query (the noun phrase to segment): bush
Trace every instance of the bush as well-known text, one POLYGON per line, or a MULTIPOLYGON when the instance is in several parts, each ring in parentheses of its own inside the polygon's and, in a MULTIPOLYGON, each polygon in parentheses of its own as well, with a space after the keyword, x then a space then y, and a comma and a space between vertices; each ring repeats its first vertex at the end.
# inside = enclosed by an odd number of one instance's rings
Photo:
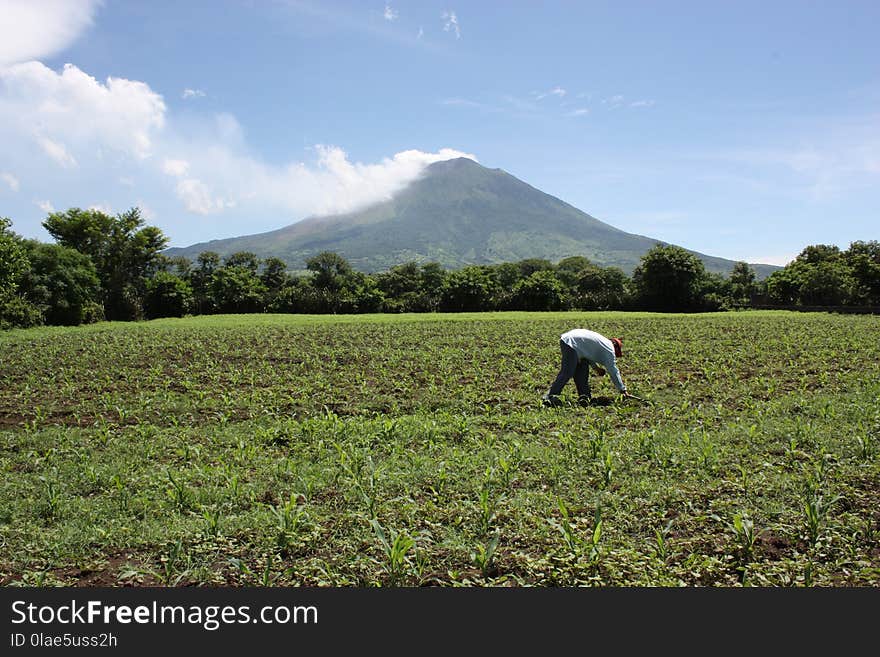
POLYGON ((18 296, 14 295, 0 302, 0 330, 4 330, 12 328, 27 328, 43 324, 43 318, 39 308, 18 296))
POLYGON ((178 276, 165 272, 158 272, 153 278, 147 281, 144 307, 146 318, 173 317, 181 317, 189 311, 193 304, 193 292, 191 286, 178 276))

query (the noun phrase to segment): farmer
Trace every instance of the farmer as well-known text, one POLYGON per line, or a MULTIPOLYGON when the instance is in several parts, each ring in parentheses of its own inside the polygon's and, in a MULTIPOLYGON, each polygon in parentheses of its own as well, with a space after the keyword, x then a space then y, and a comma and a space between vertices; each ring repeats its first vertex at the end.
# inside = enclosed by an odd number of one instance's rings
POLYGON ((623 396, 628 397, 628 393, 617 366, 616 358, 622 356, 622 340, 618 338, 607 338, 600 334, 586 329, 574 329, 560 335, 561 363, 559 374, 542 399, 543 406, 554 407, 561 405, 559 396, 568 380, 573 378, 579 396, 578 403, 583 406, 589 405, 591 398, 589 382, 589 371, 591 367, 597 376, 603 376, 608 372, 613 383, 623 396))

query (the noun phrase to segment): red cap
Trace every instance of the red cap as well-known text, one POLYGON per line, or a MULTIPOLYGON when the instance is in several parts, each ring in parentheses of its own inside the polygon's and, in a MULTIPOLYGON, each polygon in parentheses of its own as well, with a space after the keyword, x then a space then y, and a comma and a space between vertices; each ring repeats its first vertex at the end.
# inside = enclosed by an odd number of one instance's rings
POLYGON ((612 342, 614 346, 615 356, 620 358, 622 354, 622 339, 618 338, 611 338, 611 342, 612 342))

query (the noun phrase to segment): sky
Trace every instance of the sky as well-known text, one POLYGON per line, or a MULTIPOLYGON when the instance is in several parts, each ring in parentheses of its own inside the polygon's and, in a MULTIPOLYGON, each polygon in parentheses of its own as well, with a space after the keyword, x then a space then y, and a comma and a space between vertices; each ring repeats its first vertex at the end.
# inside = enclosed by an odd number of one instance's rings
POLYGON ((834 244, 845 250, 853 240, 880 240, 880 2, 867 1, 526 1, 141 0, 0 0, 0 211, 20 236, 52 241, 41 224, 50 212, 93 207, 114 215, 138 206, 147 224, 158 226, 175 246, 273 230, 311 216, 352 210, 392 197, 434 161, 464 156, 505 171, 617 228, 727 259, 783 265, 809 244, 834 244))

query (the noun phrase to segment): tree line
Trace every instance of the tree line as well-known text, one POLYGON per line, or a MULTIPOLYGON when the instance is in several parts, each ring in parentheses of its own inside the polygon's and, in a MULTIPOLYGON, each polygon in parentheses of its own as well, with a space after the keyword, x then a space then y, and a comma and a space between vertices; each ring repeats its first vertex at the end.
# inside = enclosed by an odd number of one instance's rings
POLYGON ((630 277, 617 267, 603 267, 582 256, 572 256, 555 263, 537 258, 491 265, 473 265, 449 271, 436 262, 407 262, 372 275, 354 270, 342 255, 326 251, 307 259, 305 273, 290 273, 285 262, 273 257, 262 259, 247 250, 223 257, 212 251, 203 252, 194 260, 162 254, 169 240, 158 228, 146 225, 138 207, 112 217, 98 210, 73 209, 49 214, 42 224, 56 242, 49 244, 15 235, 10 219, 0 218, 0 328, 81 324, 104 320, 121 321, 220 313, 353 313, 448 312, 504 310, 644 310, 670 312, 698 312, 766 305, 807 306, 880 306, 880 242, 853 242, 846 251, 830 245, 808 245, 795 260, 760 282, 747 262, 737 262, 728 277, 706 271, 701 259, 681 247, 659 244, 646 253, 630 277))

